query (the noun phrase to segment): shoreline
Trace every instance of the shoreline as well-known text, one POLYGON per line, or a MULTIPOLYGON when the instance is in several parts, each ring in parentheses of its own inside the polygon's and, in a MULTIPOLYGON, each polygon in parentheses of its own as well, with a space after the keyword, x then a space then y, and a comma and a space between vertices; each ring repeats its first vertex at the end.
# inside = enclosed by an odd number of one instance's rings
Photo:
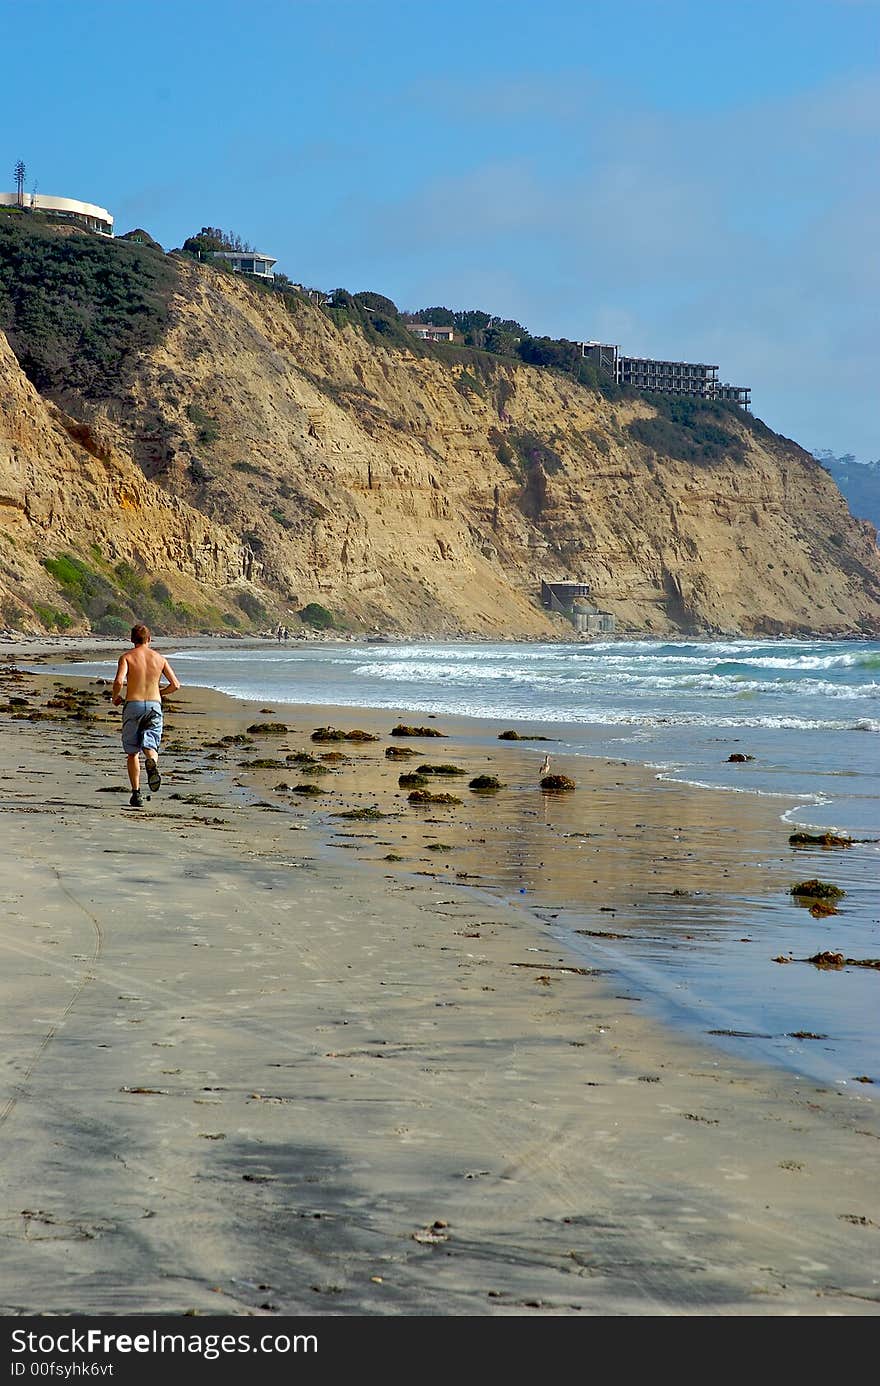
MULTIPOLYGON (((0 1120, 10 1173, 2 1216, 13 1246, 1 1276, 3 1313, 93 1313, 655 1315, 877 1314, 874 1168, 880 1124, 876 1103, 712 1049, 644 1017, 635 996, 568 951, 530 910, 484 897, 455 878, 390 872, 376 840, 354 836, 325 855, 307 809, 281 810, 257 770, 243 774, 228 754, 206 762, 205 738, 243 734, 255 707, 188 688, 169 718, 164 791, 140 817, 103 790, 123 778, 119 740, 94 687, 96 721, 0 722, 1 806, 12 849, 1 866, 6 901, 2 995, 7 1055, 0 1120)), ((389 738, 352 756, 346 803, 372 799, 389 738)), ((448 809, 432 827, 402 808, 407 834, 453 836, 448 809)), ((465 757, 479 752, 452 736, 429 747, 465 757)), ((398 818, 351 824, 356 833, 400 826, 398 818)), ((308 745, 313 709, 289 741, 308 745)), ((614 798, 615 763, 596 792, 614 798)))
MULTIPOLYGON (((874 856, 870 843, 835 859, 822 850, 792 853, 787 840, 794 823, 809 824, 803 795, 695 781, 678 769, 653 762, 638 744, 609 751, 602 724, 568 724, 423 711, 401 702, 393 706, 275 701, 271 710, 298 724, 358 725, 385 739, 393 721, 427 722, 465 750, 469 776, 430 787, 460 794, 470 775, 488 770, 506 779, 511 765, 518 767, 504 795, 482 797, 483 838, 468 812, 479 800, 465 791, 462 811, 441 810, 432 821, 443 829, 414 856, 412 835, 404 848, 391 822, 383 825, 395 872, 486 891, 494 903, 526 905, 568 950, 583 953, 583 937, 601 939, 610 921, 621 944, 602 960, 624 985, 647 987, 644 1003, 657 1021, 747 1060, 777 1065, 797 1077, 846 1089, 856 1073, 877 1079, 876 1037, 870 1027, 875 979, 867 970, 847 969, 847 1025, 834 1008, 844 1002, 817 988, 801 966, 780 983, 777 954, 804 959, 829 948, 862 958, 876 948, 870 913, 874 856), (829 872, 844 876, 850 894, 843 938, 832 939, 789 899, 791 880, 829 872), (529 780, 545 752, 582 787, 576 796, 528 796, 529 780), (611 795, 583 777, 601 775, 601 766, 613 766, 616 778, 611 795), (600 853, 599 879, 585 885, 583 870, 591 853, 600 853), (520 728, 520 741, 499 746, 500 726, 520 728), (650 805, 627 816, 615 799, 650 805), (751 986, 756 998, 783 993, 775 1007, 746 994, 751 986), (753 944, 758 960, 742 960, 742 944, 753 944), (589 833, 597 810, 606 821, 589 833), (543 819, 543 838, 528 817, 543 819), (488 810, 504 805, 494 822, 488 810), (571 840, 595 838, 595 846, 571 840)), ((342 808, 362 808, 366 798, 382 810, 406 809, 405 794, 394 792, 397 772, 415 769, 420 760, 443 760, 444 740, 407 742, 421 749, 411 765, 380 765, 361 775, 353 762, 344 778, 351 791, 342 808)), ((333 817, 336 775, 319 783, 329 792, 310 800, 314 831, 333 836, 326 848, 356 850, 362 867, 371 831, 354 832, 333 817)), ((278 811, 296 814, 305 801, 277 793, 285 765, 277 759, 263 770, 239 762, 234 783, 271 800, 278 811)), ((261 701, 193 683, 187 686, 228 720, 234 708, 258 719, 261 701)))

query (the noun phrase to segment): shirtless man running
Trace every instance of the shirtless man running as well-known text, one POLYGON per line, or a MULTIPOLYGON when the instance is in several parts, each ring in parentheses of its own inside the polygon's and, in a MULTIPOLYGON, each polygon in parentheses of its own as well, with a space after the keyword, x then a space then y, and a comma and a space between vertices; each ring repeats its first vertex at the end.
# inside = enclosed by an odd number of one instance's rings
POLYGON ((113 705, 123 704, 122 738, 131 788, 130 806, 137 808, 144 806, 140 790, 140 767, 139 752, 143 749, 149 787, 154 793, 160 788, 161 778, 158 768, 158 755, 163 726, 162 695, 176 691, 181 685, 171 667, 162 655, 150 648, 151 632, 145 624, 136 624, 131 631, 132 650, 124 652, 119 659, 112 692, 113 705), (166 683, 160 687, 163 677, 166 683))

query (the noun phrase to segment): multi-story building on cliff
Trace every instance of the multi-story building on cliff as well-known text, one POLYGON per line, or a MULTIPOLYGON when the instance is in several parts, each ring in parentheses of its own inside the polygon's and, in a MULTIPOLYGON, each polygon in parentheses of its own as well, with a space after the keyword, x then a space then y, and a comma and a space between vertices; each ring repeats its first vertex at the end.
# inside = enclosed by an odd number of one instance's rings
POLYGON ((72 222, 102 235, 113 236, 114 217, 105 209, 96 205, 72 199, 33 193, 29 194, 14 193, 0 193, 0 207, 13 207, 25 212, 36 211, 56 219, 72 222))
POLYGON ((213 252, 211 258, 226 260, 233 272, 247 274, 269 281, 273 281, 275 277, 273 268, 278 258, 251 251, 218 250, 213 252))
POLYGON ((637 389, 689 397, 731 401, 744 408, 750 408, 750 388, 721 383, 717 379, 718 365, 630 357, 621 353, 619 346, 591 341, 579 343, 584 357, 592 361, 618 384, 631 386, 637 389))

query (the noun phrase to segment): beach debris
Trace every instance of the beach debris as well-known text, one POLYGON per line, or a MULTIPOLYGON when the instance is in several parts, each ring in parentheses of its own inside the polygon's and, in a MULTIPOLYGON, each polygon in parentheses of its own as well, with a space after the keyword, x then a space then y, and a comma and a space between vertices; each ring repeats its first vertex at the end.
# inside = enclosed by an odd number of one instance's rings
POLYGON ((331 751, 320 754, 319 760, 329 764, 348 763, 350 759, 346 754, 340 751, 331 751))
POLYGON ((858 959, 846 956, 843 952, 827 950, 823 950, 809 957, 803 958, 796 958, 792 956, 776 956, 772 961, 783 964, 798 962, 811 964, 819 968, 829 970, 840 970, 846 967, 860 967, 880 971, 880 958, 858 959))
POLYGON ((512 741, 528 740, 532 741, 549 741, 553 738, 537 734, 520 733, 513 729, 510 729, 498 734, 498 740, 512 741))
MULTIPOLYGON (((436 852, 447 852, 455 850, 452 845, 443 843, 436 842, 426 845, 426 850, 436 852)), ((465 935, 471 937, 478 936, 480 935, 465 935)))
POLYGON ((514 967, 539 970, 544 972, 553 971, 575 975, 584 976, 594 975, 595 970, 581 967, 562 965, 553 965, 544 963, 520 962, 513 962, 509 965, 514 967))
POLYGON ((391 736, 404 737, 429 737, 438 738, 443 737, 446 735, 435 728, 410 726, 403 724, 397 724, 391 731, 391 736))
POLYGON ((469 787, 472 791, 479 792, 494 792, 502 788, 506 787, 497 777, 490 775, 480 775, 469 781, 469 787))
POLYGON ((787 1032, 787 1037, 802 1040, 827 1040, 829 1035, 805 1031, 797 1031, 795 1032, 787 1032))
POLYGON ((853 1078, 853 1081, 865 1084, 873 1084, 875 1080, 871 1077, 867 1075, 860 1075, 853 1078))
POLYGON ((723 1037, 746 1038, 773 1039, 772 1035, 768 1033, 747 1031, 734 1029, 711 1029, 706 1032, 710 1035, 723 1037))
POLYGON ((818 967, 838 969, 844 967, 862 967, 871 969, 880 970, 880 959, 857 959, 846 956, 841 952, 822 951, 804 960, 818 967))
POLYGON ((380 810, 377 806, 372 806, 341 811, 333 814, 333 817, 356 821, 374 821, 387 818, 393 816, 380 810))
POLYGON ((375 742, 380 739, 378 735, 356 728, 348 731, 341 730, 330 726, 317 728, 311 735, 311 741, 322 743, 343 741, 366 742, 375 742))
POLYGON ((818 834, 812 834, 805 832, 797 832, 789 836, 789 845, 794 846, 820 846, 826 848, 847 848, 852 846, 854 840, 850 837, 838 835, 828 831, 818 834))
POLYGON ((445 1242, 449 1239, 448 1228, 448 1223, 441 1219, 437 1219, 431 1224, 412 1233, 412 1239, 422 1244, 437 1244, 445 1242))
POLYGON ((541 791, 550 792, 562 792, 574 790, 576 787, 575 781, 567 776, 559 774, 552 774, 541 779, 540 784, 541 791))
POLYGON ((121 1092, 133 1095, 170 1095, 169 1090, 138 1086, 122 1086, 120 1089, 121 1092))
POLYGON ((273 758, 257 758, 249 761, 239 762, 237 767, 247 769, 283 769, 286 762, 273 758))
POLYGON ((409 747, 404 747, 392 746, 385 749, 385 757, 392 760, 404 760, 417 755, 418 751, 409 747))
POLYGON ((401 856, 394 853, 387 853, 383 858, 384 861, 391 862, 399 862, 405 859, 401 856))
POLYGON ((316 784, 310 783, 303 783, 293 786, 291 792, 303 796, 317 796, 327 792, 316 784))
POLYGON ((279 722, 265 722, 253 724, 246 729, 252 735, 287 735, 289 730, 286 724, 279 722))
POLYGON ((421 788, 429 783, 429 778, 421 773, 408 773, 399 775, 398 782, 399 788, 412 789, 421 788))
POLYGON ((813 901, 809 906, 809 912, 813 918, 823 918, 839 914, 837 907, 830 901, 819 899, 813 901))
POLYGON ((461 805, 462 801, 451 794, 445 793, 435 794, 423 789, 416 789, 408 795, 408 802, 415 805, 432 804, 461 805))
MULTIPOLYGON (((443 776, 461 776, 467 773, 465 770, 450 763, 423 763, 417 767, 417 773, 424 775, 443 776)), ((407 754, 416 754, 408 751, 407 754)))
POLYGON ((601 930, 579 929, 575 929, 574 932, 585 936, 611 940, 627 939, 630 935, 614 932, 601 930))
POLYGON ((756 758, 752 755, 736 752, 728 755, 728 763, 743 763, 752 761, 756 758))
POLYGON ((792 885, 788 893, 799 899, 813 899, 829 901, 837 900, 845 896, 846 891, 835 885, 815 878, 792 885))

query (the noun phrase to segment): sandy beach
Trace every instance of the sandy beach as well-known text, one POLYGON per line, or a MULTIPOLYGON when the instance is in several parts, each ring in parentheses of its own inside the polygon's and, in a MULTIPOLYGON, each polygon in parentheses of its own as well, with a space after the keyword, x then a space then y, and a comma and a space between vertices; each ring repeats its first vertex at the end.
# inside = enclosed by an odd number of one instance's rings
POLYGON ((256 705, 189 687, 173 700, 166 730, 162 790, 140 814, 128 807, 116 714, 99 682, 16 673, 10 659, 0 670, 3 1069, 0 1108, 4 1169, 0 1303, 4 1315, 108 1313, 287 1315, 876 1315, 880 1301, 880 1216, 876 1178, 880 1109, 864 1087, 838 1091, 679 1036, 645 1015, 635 992, 614 982, 601 935, 624 927, 634 899, 698 888, 724 893, 726 873, 748 880, 767 843, 771 820, 724 795, 657 783, 643 767, 596 761, 574 795, 552 802, 536 788, 540 746, 523 741, 487 753, 462 719, 431 720, 445 739, 392 737, 389 712, 256 705), (531 896, 560 897, 584 840, 587 791, 603 863, 596 871, 596 929, 574 950, 561 946, 531 896), (463 804, 410 806, 397 778, 424 762, 455 763, 466 776, 430 782, 463 804), (491 772, 523 788, 517 799, 468 792, 470 776, 491 772), (378 741, 313 743, 313 730, 323 725, 370 732, 378 741), (549 824, 561 846, 557 865, 541 857, 549 824), (484 888, 487 878, 510 885, 509 902, 484 888), (407 762, 386 756, 392 746, 416 751, 407 762))

